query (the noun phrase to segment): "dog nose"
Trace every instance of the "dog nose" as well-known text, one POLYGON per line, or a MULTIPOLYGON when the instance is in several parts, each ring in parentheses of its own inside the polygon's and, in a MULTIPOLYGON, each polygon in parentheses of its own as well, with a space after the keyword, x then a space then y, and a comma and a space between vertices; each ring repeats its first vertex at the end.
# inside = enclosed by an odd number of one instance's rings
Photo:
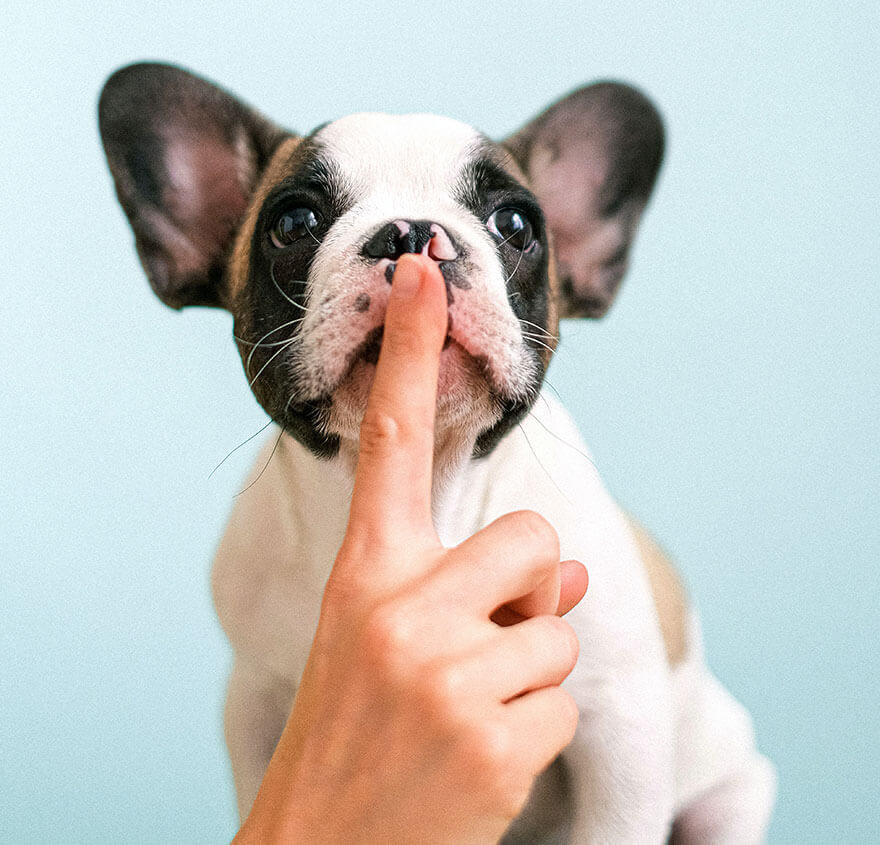
POLYGON ((390 222, 380 227, 364 244, 362 252, 367 257, 378 259, 386 258, 395 261, 402 255, 408 253, 424 253, 436 261, 451 261, 458 257, 458 251, 452 239, 443 227, 431 221, 421 220, 412 221, 399 219, 390 222))

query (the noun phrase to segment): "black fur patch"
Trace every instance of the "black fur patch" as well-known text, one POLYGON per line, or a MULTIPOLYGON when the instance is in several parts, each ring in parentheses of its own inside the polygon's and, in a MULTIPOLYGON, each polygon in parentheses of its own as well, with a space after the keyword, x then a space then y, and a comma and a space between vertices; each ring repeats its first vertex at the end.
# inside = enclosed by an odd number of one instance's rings
POLYGON ((251 387, 257 399, 270 416, 296 439, 320 457, 332 457, 338 450, 339 438, 324 433, 323 425, 329 404, 329 396, 306 402, 289 401, 301 393, 297 376, 290 363, 299 341, 300 326, 307 307, 308 279, 320 241, 338 217, 350 207, 352 201, 329 163, 322 158, 321 147, 312 136, 301 144, 293 154, 290 174, 271 190, 258 215, 251 245, 249 275, 236 311, 236 335, 244 340, 240 347, 251 387), (270 233, 275 222, 286 210, 306 206, 315 212, 319 224, 311 233, 280 249, 271 241, 270 233))
MULTIPOLYGON (((467 290, 471 288, 471 284, 464 269, 465 265, 460 259, 455 261, 442 261, 438 265, 442 275, 447 284, 447 290, 450 285, 462 290, 467 290)), ((451 301, 451 291, 449 291, 451 301)))
MULTIPOLYGON (((457 198, 485 223, 495 210, 507 207, 517 208, 527 216, 533 227, 535 243, 525 251, 506 243, 497 242, 497 249, 506 280, 508 299, 516 317, 534 325, 525 327, 529 333, 540 333, 536 326, 548 332, 549 303, 548 260, 549 251, 543 214, 535 197, 500 165, 490 146, 486 153, 468 166, 457 187, 457 198)), ((532 393, 526 400, 497 397, 503 406, 502 418, 490 428, 480 434, 475 445, 474 457, 488 455, 507 432, 525 417, 538 394, 545 372, 541 344, 525 333, 524 342, 535 364, 536 377, 532 393)))

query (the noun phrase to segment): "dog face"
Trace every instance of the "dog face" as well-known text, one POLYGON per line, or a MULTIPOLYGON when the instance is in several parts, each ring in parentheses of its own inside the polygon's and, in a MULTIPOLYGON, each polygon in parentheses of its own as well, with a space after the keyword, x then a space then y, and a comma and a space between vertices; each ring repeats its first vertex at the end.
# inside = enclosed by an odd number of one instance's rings
POLYGON ((286 425, 305 408, 313 409, 309 434, 355 441, 379 349, 390 283, 397 259, 405 252, 423 252, 438 262, 446 281, 449 317, 448 340, 442 353, 437 420, 439 438, 465 443, 529 406, 542 377, 548 320, 547 247, 541 212, 536 199, 501 166, 498 151, 469 126, 434 116, 355 115, 327 125, 306 139, 288 144, 277 155, 282 177, 266 185, 266 196, 238 235, 239 269, 235 304, 236 332, 256 392, 265 406, 279 400, 291 403, 283 418, 286 425), (273 367, 272 356, 284 363, 273 367))
POLYGON ((280 129, 218 87, 172 66, 147 64, 121 69, 105 85, 99 106, 100 130, 118 194, 134 230, 138 252, 157 296, 171 306, 212 305, 227 308, 234 316, 234 333, 253 392, 271 418, 318 455, 333 456, 343 441, 355 443, 379 350, 387 300, 396 261, 404 252, 422 252, 437 261, 447 286, 449 328, 441 359, 437 420, 438 439, 485 455, 533 404, 555 345, 559 315, 601 317, 613 299, 626 268, 629 246, 658 171, 663 151, 663 128, 656 111, 640 93, 617 83, 600 83, 569 94, 501 145, 458 121, 429 115, 357 114, 326 124, 304 137, 280 129))

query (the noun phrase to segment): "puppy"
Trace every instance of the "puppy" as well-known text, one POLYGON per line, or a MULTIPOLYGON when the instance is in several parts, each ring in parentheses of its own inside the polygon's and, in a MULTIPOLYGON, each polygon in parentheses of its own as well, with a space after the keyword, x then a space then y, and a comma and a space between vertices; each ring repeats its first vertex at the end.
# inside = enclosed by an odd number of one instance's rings
POLYGON ((253 486, 238 499, 214 564, 213 585, 218 614, 236 654, 226 704, 226 734, 242 817, 248 812, 289 711, 315 629, 323 587, 344 532, 358 446, 358 430, 381 341, 386 304, 396 260, 404 253, 422 253, 437 261, 447 284, 449 329, 442 356, 437 405, 433 509, 438 533, 447 545, 455 545, 500 515, 520 508, 537 510, 558 530, 563 556, 584 560, 591 573, 590 595, 567 617, 578 632, 582 655, 567 683, 582 712, 576 739, 538 781, 525 811, 504 837, 506 842, 758 842, 764 835, 774 793, 774 770, 755 750, 749 717, 709 673, 703 661, 697 625, 665 560, 608 497, 568 415, 540 386, 556 344, 560 316, 599 318, 611 304, 627 266, 628 251, 661 162, 664 142, 660 117, 643 95, 624 85, 600 82, 566 96, 501 144, 454 120, 428 115, 359 114, 335 120, 302 137, 281 129, 218 87, 171 65, 141 64, 121 69, 106 83, 99 104, 100 130, 119 199, 133 229, 138 253, 155 293, 170 307, 213 306, 228 309, 250 387, 279 430, 258 462, 253 486))

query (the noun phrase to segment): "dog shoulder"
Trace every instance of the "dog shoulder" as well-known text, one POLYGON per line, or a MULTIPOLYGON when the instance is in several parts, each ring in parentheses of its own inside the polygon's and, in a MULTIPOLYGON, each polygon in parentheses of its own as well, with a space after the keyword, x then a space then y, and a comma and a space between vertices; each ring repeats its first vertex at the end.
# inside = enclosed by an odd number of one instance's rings
POLYGON ((338 469, 332 462, 323 463, 290 437, 270 436, 234 505, 213 562, 212 589, 217 615, 235 651, 246 653, 281 677, 299 677, 317 622, 323 587, 344 530, 346 516, 344 482, 340 481, 338 469))
MULTIPOLYGON (((603 527, 593 534, 624 549, 620 534, 630 535, 656 611, 667 660, 671 667, 682 661, 686 650, 688 599, 680 578, 670 558, 642 525, 620 508, 605 489, 592 456, 583 442, 572 418, 557 400, 544 393, 518 431, 510 439, 509 452, 503 463, 507 468, 516 463, 523 466, 526 458, 531 459, 532 487, 547 489, 548 511, 543 514, 553 522, 566 512, 583 527, 599 520, 603 527), (612 531, 612 523, 621 523, 619 531, 612 531), (514 455, 516 440, 521 454, 514 455), (563 498, 567 507, 558 509, 563 498)), ((559 525, 562 534, 567 533, 568 526, 559 525)))
POLYGON ((287 541, 288 530, 283 517, 283 503, 280 498, 282 487, 277 464, 270 457, 273 443, 267 443, 258 456, 253 469, 236 498, 227 524, 215 554, 211 578, 214 601, 220 621, 231 642, 236 645, 241 632, 249 629, 258 613, 262 598, 260 589, 271 573, 281 568, 283 555, 290 553, 287 541))

